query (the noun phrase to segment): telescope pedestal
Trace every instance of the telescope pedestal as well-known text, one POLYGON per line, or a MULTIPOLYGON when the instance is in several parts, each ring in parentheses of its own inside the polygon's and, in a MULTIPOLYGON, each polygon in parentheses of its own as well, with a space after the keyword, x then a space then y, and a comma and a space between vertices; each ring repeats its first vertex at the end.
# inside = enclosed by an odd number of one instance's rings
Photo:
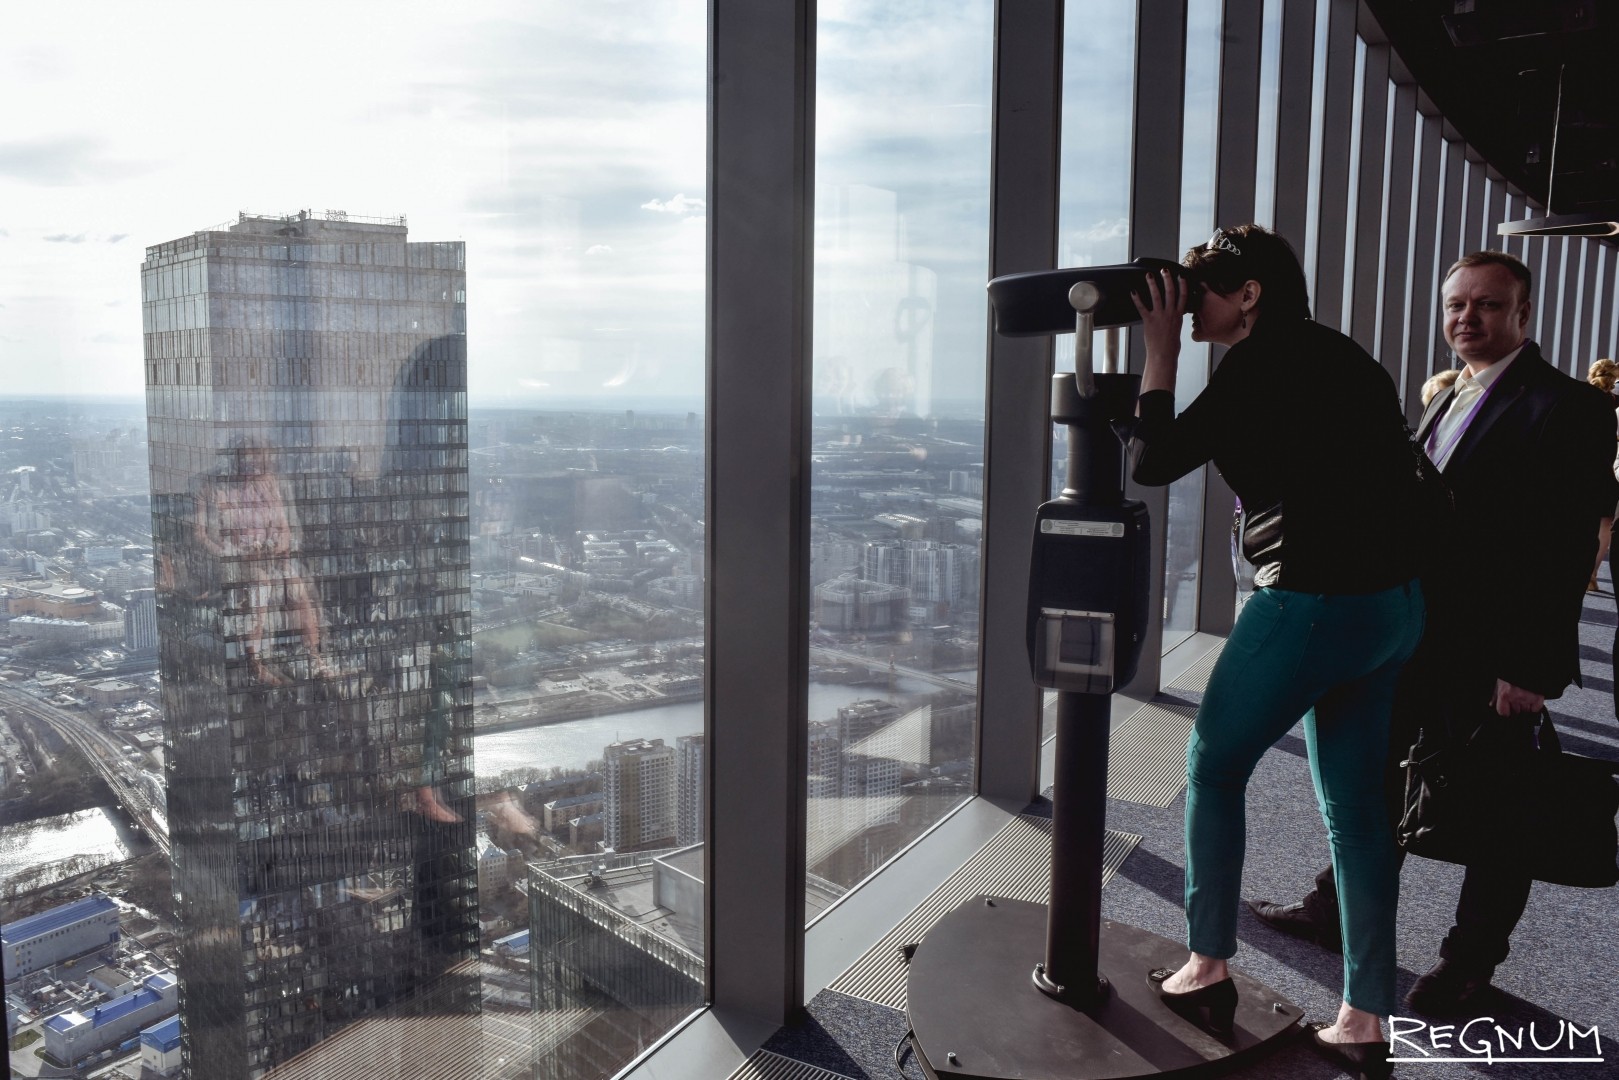
POLYGON ((979 895, 942 919, 911 954, 907 1011, 916 1056, 929 1080, 1082 1080, 1216 1072, 1295 1031, 1302 1010, 1251 978, 1234 974, 1239 999, 1232 1036, 1218 1037, 1170 1008, 1145 976, 1154 967, 1179 966, 1188 954, 1184 944, 1100 917, 1111 691, 1133 678, 1150 612, 1145 506, 1124 500, 1124 440, 1139 388, 1138 375, 1091 371, 1092 328, 1134 322, 1130 290, 1141 283, 1146 267, 1139 265, 1016 274, 990 282, 999 333, 1027 334, 1076 331, 1075 373, 1053 377, 1051 419, 1068 429, 1067 475, 1061 496, 1039 507, 1031 565, 1029 642, 1036 683, 1058 690, 1049 905, 979 895))
POLYGON ((915 951, 909 970, 907 1011, 919 1063, 929 1080, 1069 1080, 1205 1074, 1222 1070, 1296 1030, 1302 1011, 1256 981, 1234 972, 1239 998, 1233 1036, 1220 1039, 1167 1007, 1144 977, 1150 968, 1175 963, 1186 955, 1185 945, 1137 928, 1105 920, 1100 924, 1100 961, 1111 990, 1088 1008, 1075 1008, 1038 990, 1031 980, 1030 961, 1044 952, 1049 909, 1039 903, 978 896, 942 919, 915 951))

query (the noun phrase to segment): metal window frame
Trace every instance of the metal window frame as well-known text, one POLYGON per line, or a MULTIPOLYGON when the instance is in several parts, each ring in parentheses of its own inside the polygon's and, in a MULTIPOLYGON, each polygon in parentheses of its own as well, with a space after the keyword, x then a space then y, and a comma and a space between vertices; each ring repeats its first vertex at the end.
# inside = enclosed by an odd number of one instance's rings
POLYGON ((1503 249, 1502 239, 1497 232, 1498 225, 1507 219, 1507 187, 1505 179, 1492 171, 1487 174, 1488 178, 1488 196, 1486 202, 1487 210, 1479 246, 1483 249, 1503 249))
POLYGON ((707 357, 706 733, 709 837, 705 852, 708 992, 715 1013, 779 1027, 803 1004, 808 628, 809 395, 812 267, 816 0, 763 4, 748 0, 710 0, 707 357), (759 715, 781 718, 779 723, 757 723, 759 715))
POLYGON ((1619 353, 1619 319, 1615 313, 1616 261, 1619 250, 1608 244, 1596 244, 1599 268, 1599 282, 1596 292, 1599 301, 1595 309, 1598 315, 1595 343, 1595 349, 1601 356, 1612 359, 1619 353))
MULTIPOLYGON (((1520 236, 1514 236, 1503 238, 1496 234, 1492 236, 1492 243, 1523 261, 1527 248, 1527 238, 1520 236)), ((1503 220, 1521 220, 1526 214, 1526 200, 1521 193, 1508 190, 1503 220)))
MULTIPOLYGON (((1034 420, 1048 415, 1054 349, 1052 338, 1006 338, 995 334, 991 317, 987 340, 985 481, 981 605, 977 790, 981 796, 1025 804, 1038 793, 1041 692, 1030 678, 1023 631, 1030 564, 1029 530, 1037 507, 1048 498, 1052 425, 1034 420)), ((996 6, 991 174, 990 276, 1056 267, 1058 235, 1064 0, 999 1, 996 6)))
POLYGON ((1466 161, 1464 168, 1464 204, 1463 229, 1459 243, 1462 255, 1488 245, 1477 244, 1477 239, 1483 231, 1486 219, 1485 190, 1485 177, 1486 167, 1482 159, 1477 157, 1471 147, 1465 149, 1466 161))
POLYGON ((1607 355, 1602 349, 1600 333, 1601 318, 1600 314, 1604 283, 1601 258, 1605 245, 1585 239, 1582 243, 1586 261, 1586 281, 1584 313, 1580 322, 1584 329, 1584 353, 1587 364, 1607 355))
POLYGON ((1389 178, 1383 287, 1381 299, 1384 315, 1376 354, 1395 379, 1404 404, 1409 393, 1408 372, 1411 352, 1408 320, 1413 242, 1412 216, 1414 207, 1413 186, 1403 178, 1415 176, 1416 88, 1412 83, 1397 83, 1393 86, 1390 151, 1387 173, 1389 178))
POLYGON ((1275 230, 1290 242, 1302 259, 1306 242, 1308 205, 1316 4, 1305 0, 1294 0, 1284 4, 1282 19, 1275 162, 1275 230))
POLYGON ((1445 147, 1439 118, 1421 110, 1421 125, 1415 136, 1420 149, 1410 291, 1411 303, 1407 322, 1408 344, 1405 403, 1408 419, 1415 423, 1421 414, 1420 387, 1434 371, 1437 343, 1443 337, 1438 331, 1438 298, 1440 279, 1440 199, 1445 147))
POLYGON ((1322 148, 1317 213, 1314 305, 1316 321, 1337 328, 1344 324, 1343 297, 1352 157, 1352 115, 1357 88, 1355 82, 1358 0, 1329 0, 1322 116, 1322 148))
POLYGON ((1588 240, 1579 239, 1572 243, 1571 263, 1575 267, 1571 290, 1574 294, 1570 332, 1570 354, 1575 376, 1584 380, 1589 365, 1596 358, 1592 351, 1594 332, 1591 305, 1595 298, 1596 257, 1588 240))
POLYGON ((1362 98, 1357 200, 1356 232, 1352 249, 1353 264, 1350 309, 1346 314, 1345 332, 1370 352, 1378 346, 1376 331, 1383 298, 1376 286, 1383 263, 1382 253, 1387 224, 1384 219, 1386 147, 1388 134, 1390 47, 1366 41, 1362 77, 1358 92, 1362 98))
POLYGON ((1567 237, 1547 237, 1545 243, 1546 252, 1545 281, 1542 294, 1545 298, 1547 322, 1543 322, 1543 338, 1539 339, 1545 358, 1561 371, 1572 374, 1572 362, 1565 346, 1564 328, 1572 324, 1569 309, 1574 290, 1569 287, 1569 273, 1568 269, 1570 242, 1567 237))
MULTIPOLYGON (((1153 116, 1151 125, 1133 124, 1129 219, 1130 256, 1158 256, 1179 250, 1179 214, 1165 211, 1180 206, 1185 110, 1186 6, 1184 0, 1140 0, 1137 6, 1136 59, 1132 116, 1153 116)), ((1153 524, 1150 575, 1152 590, 1148 611, 1163 611, 1168 487, 1144 488, 1131 482, 1126 485, 1126 497, 1140 499, 1147 505, 1153 524)), ((1142 658, 1135 679, 1122 690, 1130 696, 1148 698, 1159 689, 1162 664, 1163 630, 1160 617, 1149 618, 1142 658)), ((1138 374, 1144 370, 1145 348, 1143 334, 1130 334, 1128 357, 1129 370, 1138 374)))
POLYGON ((1553 244, 1548 240, 1537 245, 1529 245, 1528 250, 1529 258, 1523 260, 1530 266, 1535 286, 1534 306, 1531 314, 1532 338, 1544 345, 1554 325, 1548 310, 1549 283, 1552 266, 1550 252, 1553 244))
POLYGON ((1439 251, 1440 259, 1439 272, 1442 276, 1447 267, 1465 253, 1463 243, 1466 235, 1463 225, 1466 195, 1466 146, 1452 136, 1447 136, 1444 147, 1445 171, 1441 194, 1440 234, 1439 251))
MULTIPOLYGON (((1214 218, 1216 224, 1249 222, 1255 215, 1261 60, 1263 37, 1264 0, 1225 0, 1223 7, 1216 115, 1214 218)), ((1230 557, 1229 536, 1235 494, 1216 469, 1205 468, 1197 617, 1194 624, 1198 632, 1228 635, 1235 621, 1236 583, 1234 575, 1209 569, 1228 565, 1230 557)))

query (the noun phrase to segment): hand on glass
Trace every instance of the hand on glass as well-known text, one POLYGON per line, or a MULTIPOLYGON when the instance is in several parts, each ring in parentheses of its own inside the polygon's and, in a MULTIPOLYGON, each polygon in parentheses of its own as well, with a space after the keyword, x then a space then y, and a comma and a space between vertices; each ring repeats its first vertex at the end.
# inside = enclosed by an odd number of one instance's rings
POLYGON ((524 810, 516 798, 508 791, 501 796, 488 802, 483 808, 487 810, 494 821, 513 835, 532 838, 537 837, 541 831, 539 823, 535 818, 524 810))
POLYGON ((1491 704, 1499 716, 1506 717, 1522 713, 1539 713, 1544 706, 1545 696, 1519 687, 1497 678, 1491 704))
POLYGON ((417 807, 419 812, 429 820, 445 823, 458 823, 463 820, 462 816, 446 804, 433 787, 424 785, 417 790, 417 807))

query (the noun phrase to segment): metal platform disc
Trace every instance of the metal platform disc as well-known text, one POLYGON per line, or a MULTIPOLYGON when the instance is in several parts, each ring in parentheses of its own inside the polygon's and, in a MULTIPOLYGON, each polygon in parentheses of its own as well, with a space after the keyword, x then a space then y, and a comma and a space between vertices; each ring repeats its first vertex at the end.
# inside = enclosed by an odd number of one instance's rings
POLYGON ((916 949, 908 974, 908 1016, 915 1038, 918 1059, 930 1080, 1063 1080, 1211 1074, 1225 1069, 1298 1031, 1303 1010, 1256 981, 1234 972, 1239 995, 1234 1035, 1220 1039, 1167 1007, 1145 979, 1150 968, 1179 965, 1187 955, 1185 945, 1130 926, 1105 920, 1101 924, 1101 971, 1113 988, 1103 1004, 1083 1012, 1042 994, 1031 982, 1032 967, 1044 957, 1047 916, 1046 905, 980 895, 943 918, 916 949))

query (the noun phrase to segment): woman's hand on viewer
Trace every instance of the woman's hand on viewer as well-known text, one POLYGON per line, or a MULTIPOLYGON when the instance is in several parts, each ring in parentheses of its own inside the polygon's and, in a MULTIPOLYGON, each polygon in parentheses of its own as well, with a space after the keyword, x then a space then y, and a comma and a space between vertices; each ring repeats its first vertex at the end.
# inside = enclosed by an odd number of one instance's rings
POLYGON ((1145 278, 1146 303, 1140 293, 1132 293, 1132 301, 1141 315, 1146 355, 1141 392, 1164 389, 1173 390, 1175 384, 1182 325, 1188 299, 1187 285, 1181 276, 1164 269, 1145 278))

